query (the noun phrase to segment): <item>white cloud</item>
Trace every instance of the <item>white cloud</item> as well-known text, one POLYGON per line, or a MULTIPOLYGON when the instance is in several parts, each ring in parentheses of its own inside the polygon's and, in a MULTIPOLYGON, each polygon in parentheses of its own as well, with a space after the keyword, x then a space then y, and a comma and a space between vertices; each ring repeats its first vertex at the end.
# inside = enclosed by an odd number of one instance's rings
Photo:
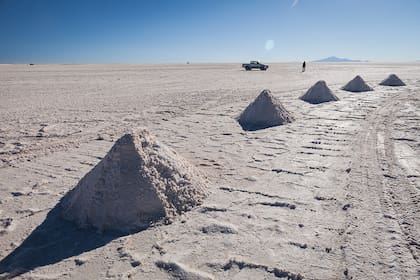
POLYGON ((298 4, 299 0, 293 0, 292 7, 293 8, 298 4))

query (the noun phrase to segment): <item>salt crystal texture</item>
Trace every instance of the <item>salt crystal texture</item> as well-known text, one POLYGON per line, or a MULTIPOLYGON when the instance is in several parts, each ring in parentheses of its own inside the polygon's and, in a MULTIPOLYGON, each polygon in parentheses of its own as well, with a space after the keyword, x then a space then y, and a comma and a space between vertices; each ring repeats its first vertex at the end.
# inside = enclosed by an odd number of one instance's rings
POLYGON ((352 92, 360 92, 373 91, 373 88, 372 88, 368 85, 366 83, 358 74, 355 78, 350 81, 341 89, 352 92))
POLYGON ((244 130, 256 130, 281 125, 292 122, 294 120, 292 116, 284 107, 278 99, 273 96, 269 90, 263 90, 259 95, 242 113, 237 120, 244 130))
POLYGON ((317 104, 325 102, 335 101, 339 101, 338 97, 333 94, 331 90, 327 86, 325 81, 321 80, 322 81, 319 81, 315 84, 303 95, 299 98, 302 100, 312 104, 317 104))
POLYGON ((62 218, 75 222, 81 228, 92 227, 100 231, 109 230, 128 232, 139 230, 148 226, 151 222, 164 218, 169 219, 174 216, 188 210, 201 203, 206 193, 206 182, 196 169, 177 154, 158 142, 147 130, 142 129, 125 135, 118 140, 104 158, 87 174, 81 179, 77 186, 62 199, 62 218))
POLYGON ((393 74, 391 74, 384 80, 380 83, 380 85, 387 86, 406 86, 406 85, 397 75, 393 74))

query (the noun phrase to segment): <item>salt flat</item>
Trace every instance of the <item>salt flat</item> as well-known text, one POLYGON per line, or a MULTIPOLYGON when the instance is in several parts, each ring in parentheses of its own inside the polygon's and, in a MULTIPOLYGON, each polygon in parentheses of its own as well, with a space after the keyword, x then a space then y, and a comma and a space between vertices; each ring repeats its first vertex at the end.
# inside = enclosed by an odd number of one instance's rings
POLYGON ((271 64, 268 71, 242 71, 239 64, 132 65, 0 65, 0 276, 27 279, 323 279, 418 279, 420 272, 420 217, 419 213, 420 171, 420 64, 342 63, 309 63, 305 73, 300 73, 300 63, 280 64, 271 64), (209 195, 202 205, 178 217, 169 225, 155 225, 134 234, 126 235, 78 230, 73 224, 57 219, 54 207, 65 194, 104 157, 115 141, 125 132, 138 127, 147 127, 160 141, 173 149, 206 175, 209 182, 209 195), (293 116, 294 122, 257 131, 244 131, 235 119, 263 89, 269 89, 293 116), (339 101, 313 105, 298 99, 318 80, 325 80, 339 101), (359 74, 375 91, 352 93, 340 89, 359 74), (408 86, 388 87, 377 85, 391 73, 397 74, 408 86))

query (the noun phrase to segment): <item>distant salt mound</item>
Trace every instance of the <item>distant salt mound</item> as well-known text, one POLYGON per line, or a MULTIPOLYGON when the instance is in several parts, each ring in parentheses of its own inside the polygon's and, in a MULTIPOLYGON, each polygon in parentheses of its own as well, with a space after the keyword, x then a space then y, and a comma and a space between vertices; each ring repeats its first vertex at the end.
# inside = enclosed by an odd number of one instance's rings
POLYGON ((384 80, 380 83, 380 85, 387 86, 406 86, 406 85, 397 75, 393 74, 391 74, 384 80))
POLYGON ((358 74, 356 77, 349 82, 341 89, 352 92, 360 92, 373 91, 373 88, 372 88, 368 85, 366 83, 358 74))
POLYGON ((299 98, 302 100, 312 104, 317 104, 325 102, 335 101, 339 101, 338 97, 333 94, 326 84, 326 82, 321 80, 316 83, 303 95, 299 98))
POLYGON ((100 231, 109 230, 125 232, 130 232, 142 229, 148 226, 150 222, 165 218, 169 220, 174 216, 188 210, 202 202, 206 192, 206 183, 195 168, 174 152, 158 142, 144 128, 125 135, 118 140, 104 158, 88 173, 81 179, 77 186, 62 199, 62 217, 76 223, 79 227, 86 228, 93 227, 100 231))
POLYGON ((281 125, 292 122, 294 120, 291 114, 286 110, 278 99, 273 96, 269 90, 263 90, 259 95, 241 114, 238 119, 239 124, 241 125, 244 130, 256 130, 281 125))

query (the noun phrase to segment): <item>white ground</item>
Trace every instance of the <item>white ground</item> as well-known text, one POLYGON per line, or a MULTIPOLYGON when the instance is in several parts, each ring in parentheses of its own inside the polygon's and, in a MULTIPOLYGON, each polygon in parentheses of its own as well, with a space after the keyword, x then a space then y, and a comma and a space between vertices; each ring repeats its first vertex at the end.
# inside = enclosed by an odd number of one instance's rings
POLYGON ((352 63, 329 64, 309 64, 305 73, 300 73, 300 64, 272 64, 268 71, 242 71, 237 64, 140 66, 134 65, 0 65, 0 275, 25 279, 287 279, 382 279, 418 279, 420 275, 420 132, 420 64, 394 64, 352 63), (132 235, 120 236, 80 231, 57 217, 55 205, 106 153, 124 131, 144 125, 164 143, 171 147, 206 174, 210 182, 210 195, 203 205, 177 218, 172 225, 157 225, 132 235), (254 132, 244 132, 234 119, 264 88, 268 88, 295 117, 296 122, 254 132), (312 105, 298 99, 311 85, 323 78, 341 101, 312 105), (375 90, 367 93, 349 93, 339 89, 359 73, 375 90), (377 84, 391 73, 396 73, 408 87, 384 87, 377 84))

